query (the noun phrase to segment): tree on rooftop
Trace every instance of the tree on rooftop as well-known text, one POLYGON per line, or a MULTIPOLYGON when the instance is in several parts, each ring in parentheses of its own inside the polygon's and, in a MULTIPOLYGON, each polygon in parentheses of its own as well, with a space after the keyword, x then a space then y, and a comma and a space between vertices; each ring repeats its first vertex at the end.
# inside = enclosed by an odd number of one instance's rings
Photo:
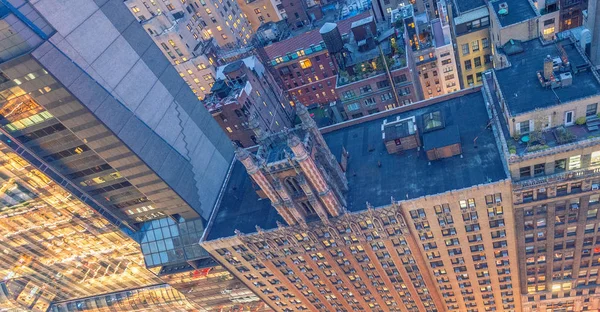
POLYGON ((541 109, 535 109, 532 115, 533 125, 533 130, 529 132, 529 137, 528 146, 532 144, 545 144, 543 134, 544 130, 548 123, 548 116, 543 113, 541 109))

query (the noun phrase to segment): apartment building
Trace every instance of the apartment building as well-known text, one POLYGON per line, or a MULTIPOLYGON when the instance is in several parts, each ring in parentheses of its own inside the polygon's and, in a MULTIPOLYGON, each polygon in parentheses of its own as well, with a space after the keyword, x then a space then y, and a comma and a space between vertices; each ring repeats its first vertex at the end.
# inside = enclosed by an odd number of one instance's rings
MULTIPOLYGON (((561 32, 567 30, 578 27, 583 25, 583 13, 588 7, 588 3, 592 3, 594 1, 584 0, 559 0, 558 2, 560 18, 560 28, 559 28, 561 32)), ((548 1, 544 1, 550 3, 553 1, 548 1)))
POLYGON ((372 4, 372 9, 373 15, 378 23, 385 23, 386 21, 390 21, 391 16, 391 12, 396 9, 402 5, 407 4, 407 1, 403 0, 374 0, 370 3, 372 4))
MULTIPOLYGON (((449 24, 442 10, 441 17, 430 21, 425 13, 417 14, 411 13, 410 6, 400 10, 392 12, 394 19, 403 21, 406 32, 409 49, 409 56, 418 76, 421 95, 421 98, 426 99, 456 91, 460 89, 460 82, 457 69, 454 49, 452 44, 449 24)), ((441 9, 446 6, 440 4, 441 9)))
MULTIPOLYGON (((272 65, 274 75, 288 93, 292 101, 308 106, 320 104, 328 104, 337 99, 335 86, 337 71, 334 62, 326 48, 318 28, 264 47, 264 53, 262 53, 263 63, 272 65)), ((342 35, 346 35, 350 31, 352 23, 371 15, 366 12, 338 22, 337 27, 342 35)))
MULTIPOLYGON (((376 24, 372 15, 352 23, 350 33, 344 41, 342 56, 335 52, 334 57, 338 56, 339 73, 337 78, 335 90, 339 99, 337 106, 344 120, 360 117, 391 109, 417 101, 419 97, 412 73, 407 62, 407 54, 402 32, 392 28, 386 29, 378 38, 376 43, 372 34, 377 32, 376 24)), ((339 28, 327 28, 334 25, 326 24, 321 30, 323 38, 340 37, 339 28)), ((336 41, 326 40, 326 47, 331 51, 335 51, 336 41)))
POLYGON ((280 88, 271 75, 255 56, 252 56, 217 68, 217 81, 211 90, 212 94, 202 102, 231 140, 239 146, 244 147, 252 146, 258 144, 258 137, 264 134, 278 132, 293 126, 294 118, 293 110, 286 93, 280 88))
POLYGON ((448 13, 451 23, 452 37, 456 47, 456 58, 461 79, 461 88, 466 88, 473 86, 481 85, 483 79, 482 75, 485 70, 492 68, 492 47, 490 31, 490 15, 484 1, 480 0, 464 1, 448 1, 448 13))
POLYGON ((254 156, 243 150, 237 152, 238 159, 230 175, 230 181, 201 245, 220 263, 236 275, 276 311, 310 310, 431 311, 520 311, 516 240, 513 224, 511 184, 489 121, 483 94, 480 89, 470 89, 326 128, 319 133, 305 108, 298 105, 297 112, 303 123, 299 127, 267 137, 254 156), (469 119, 468 124, 451 117, 459 115, 469 119), (242 210, 235 202, 240 200, 245 203, 242 210))
POLYGON ((282 4, 282 0, 238 0, 238 4, 255 33, 261 25, 270 22, 277 22, 287 18, 286 11, 280 8, 282 4))
MULTIPOLYGON (((538 23, 539 17, 539 11, 526 0, 510 0, 506 1, 499 1, 488 3, 491 19, 490 32, 494 46, 502 46, 510 40, 528 41, 537 38, 541 36, 538 23)), ((546 38, 552 38, 554 33, 546 35, 546 38)))
MULTIPOLYGON (((76 8, 62 1, 43 0, 34 2, 2 3, 0 7, 2 29, 0 123, 0 152, 3 187, 0 191, 3 205, 0 221, 2 254, 0 264, 2 279, 0 306, 19 311, 85 311, 110 310, 195 311, 215 299, 195 295, 194 289, 201 290, 204 279, 197 278, 196 288, 178 292, 179 283, 168 285, 158 271, 198 272, 215 266, 206 252, 197 244, 225 179, 234 153, 230 141, 163 55, 144 29, 120 1, 80 1, 76 8)), ((213 309, 239 306, 239 296, 223 298, 213 309)), ((246 291, 243 305, 261 306, 260 299, 246 291)), ((227 290, 227 283, 219 291, 227 290)))
POLYGON ((223 2, 192 1, 188 2, 173 1, 137 0, 128 0, 124 2, 135 17, 141 24, 197 96, 202 99, 209 93, 214 83, 218 59, 216 55, 219 48, 227 49, 238 48, 249 44, 252 33, 252 29, 246 17, 238 5, 236 1, 230 0, 223 2))
POLYGON ((500 137, 513 183, 512 196, 517 242, 520 288, 524 311, 594 311, 600 308, 597 283, 600 255, 597 217, 599 196, 597 167, 599 163, 600 143, 596 138, 598 131, 598 102, 600 98, 600 82, 598 74, 584 55, 579 42, 575 42, 567 33, 559 33, 557 40, 548 45, 537 39, 521 43, 523 52, 507 56, 511 66, 488 74, 485 85, 494 114, 494 121, 499 124, 500 137))

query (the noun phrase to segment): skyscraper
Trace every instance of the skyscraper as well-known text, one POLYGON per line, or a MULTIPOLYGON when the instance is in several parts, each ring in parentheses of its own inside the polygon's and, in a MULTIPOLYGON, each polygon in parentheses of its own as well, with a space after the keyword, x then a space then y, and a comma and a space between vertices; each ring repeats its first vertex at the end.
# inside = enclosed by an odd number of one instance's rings
MULTIPOLYGON (((2 260, 0 266, 4 286, 0 292, 3 306, 43 312, 52 304, 55 311, 82 310, 110 306, 124 310, 132 309, 122 302, 124 298, 139 309, 152 309, 153 304, 166 310, 209 308, 206 300, 212 300, 222 307, 258 302, 253 294, 237 286, 232 290, 236 295, 224 294, 210 298, 196 297, 191 289, 185 289, 194 302, 187 302, 179 292, 165 283, 170 274, 190 273, 186 280, 214 280, 217 266, 197 244, 217 198, 234 154, 230 141, 193 93, 121 1, 101 1, 83 0, 72 3, 45 0, 36 2, 6 1, 0 5, 1 58, 0 115, 2 202, 2 260)), ((178 288, 187 281, 182 279, 169 281, 178 288)), ((196 290, 203 290, 201 282, 196 282, 196 290)))
POLYGON ((303 106, 296 106, 303 125, 285 132, 264 137, 256 155, 238 149, 239 163, 234 164, 227 186, 202 244, 215 259, 237 276, 276 311, 316 310, 323 311, 493 311, 520 311, 516 241, 511 203, 511 184, 491 127, 483 93, 477 89, 470 89, 381 113, 319 131, 303 106))

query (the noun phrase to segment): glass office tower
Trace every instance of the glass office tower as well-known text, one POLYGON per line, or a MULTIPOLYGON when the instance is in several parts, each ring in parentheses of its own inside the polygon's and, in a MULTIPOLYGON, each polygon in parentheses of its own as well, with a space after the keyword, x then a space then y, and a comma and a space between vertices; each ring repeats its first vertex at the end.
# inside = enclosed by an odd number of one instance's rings
POLYGON ((35 311, 226 311, 239 307, 262 308, 260 300, 239 282, 235 288, 212 277, 209 284, 215 296, 199 295, 218 266, 198 244, 233 158, 233 149, 229 140, 121 1, 82 0, 72 5, 64 1, 43 0, 34 2, 9 0, 0 4, 0 310, 35 311))

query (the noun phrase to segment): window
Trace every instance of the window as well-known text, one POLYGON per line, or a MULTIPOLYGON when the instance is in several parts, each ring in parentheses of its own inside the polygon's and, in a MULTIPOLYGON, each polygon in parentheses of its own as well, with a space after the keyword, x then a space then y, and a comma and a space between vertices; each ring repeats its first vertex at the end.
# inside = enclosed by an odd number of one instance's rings
POLYGON ((597 111, 597 103, 595 103, 587 105, 586 110, 586 117, 592 116, 596 115, 597 111))
POLYGON ((566 164, 567 160, 565 159, 560 159, 555 161, 555 172, 562 172, 566 170, 566 164))
POLYGON ((542 164, 538 164, 534 165, 534 176, 537 176, 544 175, 545 171, 545 165, 543 162, 542 164))
POLYGON ((409 212, 411 216, 412 219, 425 218, 426 216, 426 214, 423 208, 418 208, 420 209, 412 210, 409 212))
POLYGON ((472 62, 471 60, 467 60, 465 61, 464 62, 465 70, 469 70, 472 69, 472 62))
POLYGON ((257 14, 260 14, 261 13, 260 9, 256 8, 255 10, 254 8, 254 12, 257 14))
POLYGON ((468 44, 463 44, 462 47, 462 55, 465 56, 463 55, 468 55, 470 53, 469 44, 467 43, 468 44))
POLYGON ((384 81, 380 81, 376 83, 378 89, 389 87, 390 85, 388 80, 382 80, 384 81))
POLYGON ((310 68, 312 65, 311 61, 309 60, 311 59, 304 59, 306 60, 301 60, 299 63, 300 67, 303 69, 310 68))
POLYGON ((472 42, 472 51, 474 52, 479 51, 479 42, 480 41, 476 40, 472 42))
POLYGON ((467 78, 467 82, 469 85, 473 85, 474 81, 473 79, 473 75, 468 75, 467 78))
POLYGON ((371 85, 367 85, 360 88, 360 93, 363 94, 368 93, 372 91, 372 89, 371 85))
POLYGON ((526 121, 525 121, 518 123, 518 129, 520 134, 526 134, 530 132, 530 121, 528 120, 526 121))
POLYGON ((443 123, 441 111, 437 111, 426 114, 423 115, 423 121, 425 129, 425 131, 428 131, 436 129, 443 127, 443 123))
POLYGON ((407 78, 405 74, 401 74, 403 75, 395 76, 393 79, 395 84, 400 84, 398 83, 406 82, 407 80, 407 78))
POLYGON ((343 99, 347 99, 352 98, 356 96, 354 91, 352 90, 348 90, 350 91, 346 91, 342 92, 342 97, 343 99))
POLYGON ((482 65, 481 60, 481 58, 480 57, 476 57, 475 59, 474 57, 474 63, 475 67, 480 67, 482 65))
POLYGON ((489 39, 487 38, 483 38, 482 41, 482 48, 485 49, 489 48, 489 39))
POLYGON ((569 158, 569 162, 568 166, 569 170, 575 170, 581 168, 581 155, 577 155, 569 158))
POLYGON ((359 103, 351 103, 353 104, 348 104, 347 106, 347 110, 350 111, 355 111, 359 109, 360 107, 359 103))
POLYGON ((367 98, 365 101, 365 105, 368 106, 370 106, 376 104, 375 98, 367 98))
POLYGON ((531 177, 531 167, 529 166, 525 167, 520 168, 520 176, 521 178, 526 177, 531 177))
POLYGON ((595 151, 597 152, 592 152, 591 155, 590 165, 592 166, 596 166, 600 165, 600 151, 595 151))

